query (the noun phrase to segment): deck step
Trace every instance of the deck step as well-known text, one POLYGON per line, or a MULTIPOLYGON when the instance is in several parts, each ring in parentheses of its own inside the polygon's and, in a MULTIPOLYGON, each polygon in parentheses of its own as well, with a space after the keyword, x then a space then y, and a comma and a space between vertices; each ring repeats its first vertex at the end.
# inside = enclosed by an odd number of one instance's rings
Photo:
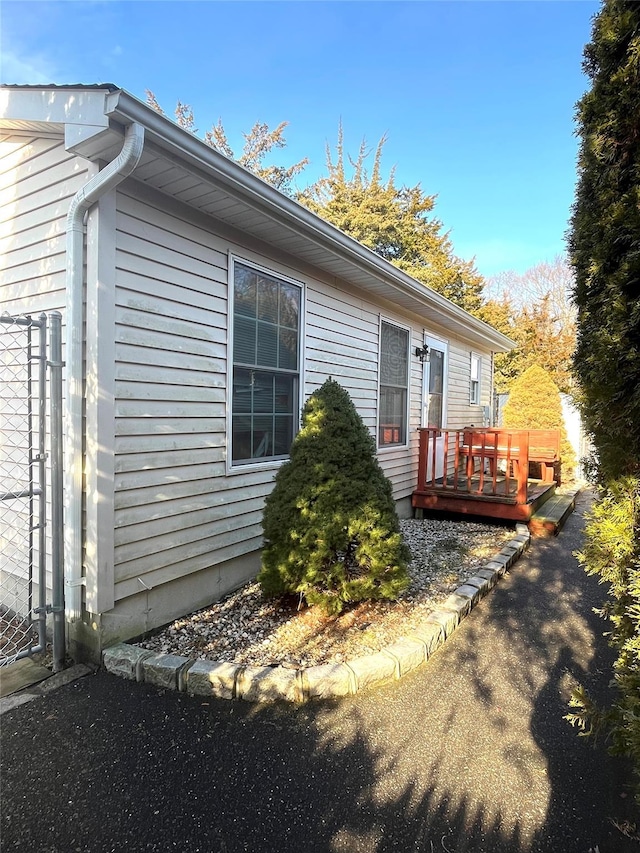
POLYGON ((555 495, 543 504, 531 517, 529 524, 530 532, 536 536, 550 536, 557 535, 574 509, 576 497, 579 489, 570 493, 555 495))

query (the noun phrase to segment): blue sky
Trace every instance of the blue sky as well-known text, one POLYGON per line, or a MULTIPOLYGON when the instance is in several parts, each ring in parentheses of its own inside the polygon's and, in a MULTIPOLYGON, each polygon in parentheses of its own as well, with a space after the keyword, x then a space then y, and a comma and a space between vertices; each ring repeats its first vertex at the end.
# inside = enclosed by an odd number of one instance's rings
POLYGON ((179 98, 192 105, 201 134, 221 117, 235 150, 256 119, 272 126, 286 119, 288 148, 278 158, 287 165, 307 155, 311 161, 298 183, 304 186, 324 172, 325 144, 335 144, 339 120, 343 123, 346 149, 355 155, 363 136, 372 145, 387 133, 383 162, 384 175, 394 166, 398 184, 420 184, 426 193, 438 195, 435 212, 449 232, 457 255, 475 259, 480 272, 488 276, 511 269, 521 272, 562 252, 575 181, 574 105, 589 84, 581 71, 582 51, 600 3, 583 0, 401 2, 185 2, 117 2, 113 0, 42 2, 3 0, 0 5, 1 60, 0 77, 4 83, 115 83, 143 100, 148 87, 169 114, 179 98))

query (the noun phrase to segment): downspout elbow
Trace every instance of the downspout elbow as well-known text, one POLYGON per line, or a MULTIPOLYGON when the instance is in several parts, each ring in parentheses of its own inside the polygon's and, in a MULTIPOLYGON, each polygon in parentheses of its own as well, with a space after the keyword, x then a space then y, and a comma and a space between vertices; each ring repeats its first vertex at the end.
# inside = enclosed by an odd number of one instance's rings
POLYGON ((74 230, 83 229, 83 220, 85 212, 103 195, 116 186, 132 173, 137 166, 142 155, 144 146, 144 128, 140 125, 135 123, 127 127, 123 147, 119 155, 97 174, 78 190, 71 202, 67 216, 67 233, 74 230))

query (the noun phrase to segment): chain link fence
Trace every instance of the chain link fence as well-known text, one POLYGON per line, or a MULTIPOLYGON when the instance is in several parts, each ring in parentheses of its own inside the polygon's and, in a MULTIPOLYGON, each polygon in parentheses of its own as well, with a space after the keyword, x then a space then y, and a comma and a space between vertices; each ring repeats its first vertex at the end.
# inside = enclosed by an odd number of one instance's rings
MULTIPOLYGON (((62 499, 60 495, 47 488, 47 474, 56 465, 55 482, 61 479, 61 415, 61 357, 47 361, 47 316, 36 318, 1 315, 0 320, 0 666, 45 649, 47 636, 47 615, 55 609, 46 601, 56 585, 53 575, 52 554, 58 552, 63 530, 47 529, 54 503, 62 499), (50 376, 51 408, 47 413, 47 377, 50 376)), ((56 334, 58 350, 60 342, 60 315, 55 314, 48 319, 56 334)))

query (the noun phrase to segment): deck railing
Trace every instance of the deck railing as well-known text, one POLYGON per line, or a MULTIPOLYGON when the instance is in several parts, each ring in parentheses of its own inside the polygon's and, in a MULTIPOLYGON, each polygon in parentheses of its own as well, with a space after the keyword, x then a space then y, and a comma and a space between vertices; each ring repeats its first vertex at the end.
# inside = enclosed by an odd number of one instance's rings
POLYGON ((507 498, 519 504, 526 503, 530 460, 541 462, 545 475, 549 469, 553 478, 554 465, 559 461, 559 432, 552 430, 528 430, 493 428, 440 429, 428 427, 420 429, 418 486, 417 491, 435 490, 461 493, 482 498, 507 498))

